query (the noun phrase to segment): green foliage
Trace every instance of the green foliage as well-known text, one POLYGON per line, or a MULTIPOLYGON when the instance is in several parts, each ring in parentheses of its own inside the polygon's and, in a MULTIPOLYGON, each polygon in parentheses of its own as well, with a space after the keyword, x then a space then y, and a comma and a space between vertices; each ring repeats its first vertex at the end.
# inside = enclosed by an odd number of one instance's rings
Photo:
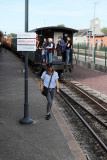
POLYGON ((56 26, 60 27, 65 27, 65 25, 63 24, 61 24, 56 26))
POLYGON ((100 30, 105 34, 107 34, 107 27, 104 27, 100 30))
POLYGON ((11 33, 7 35, 8 38, 15 37, 16 37, 16 34, 15 33, 11 33))

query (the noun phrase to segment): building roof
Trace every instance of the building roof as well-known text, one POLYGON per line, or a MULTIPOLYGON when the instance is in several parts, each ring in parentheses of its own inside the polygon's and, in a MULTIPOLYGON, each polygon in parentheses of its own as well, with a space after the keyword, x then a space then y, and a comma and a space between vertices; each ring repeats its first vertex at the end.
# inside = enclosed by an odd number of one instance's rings
POLYGON ((45 30, 49 30, 62 31, 62 32, 66 31, 75 33, 79 31, 78 30, 66 27, 62 27, 54 26, 50 26, 48 27, 36 28, 36 29, 29 31, 32 32, 41 31, 45 30))
POLYGON ((85 36, 86 36, 88 31, 90 30, 88 29, 82 29, 77 31, 79 32, 77 33, 76 34, 75 32, 74 37, 77 37, 80 36, 78 37, 82 36, 80 37, 85 36))
MULTIPOLYGON (((107 35, 95 35, 95 37, 106 37, 107 35)), ((92 35, 91 37, 93 37, 92 35)))

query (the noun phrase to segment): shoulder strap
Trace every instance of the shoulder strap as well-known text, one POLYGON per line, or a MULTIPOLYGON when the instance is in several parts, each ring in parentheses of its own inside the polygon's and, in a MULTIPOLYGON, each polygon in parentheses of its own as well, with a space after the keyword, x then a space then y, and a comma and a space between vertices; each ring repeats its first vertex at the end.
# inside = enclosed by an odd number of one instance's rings
POLYGON ((51 76, 48 88, 49 89, 52 78, 53 75, 51 75, 51 76))

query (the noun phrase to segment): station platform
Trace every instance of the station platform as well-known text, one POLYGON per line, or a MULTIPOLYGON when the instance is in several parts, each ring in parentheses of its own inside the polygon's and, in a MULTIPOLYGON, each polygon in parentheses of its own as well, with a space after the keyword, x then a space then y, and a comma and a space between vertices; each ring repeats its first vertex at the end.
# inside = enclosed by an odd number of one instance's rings
POLYGON ((74 64, 74 70, 73 74, 66 73, 65 76, 69 77, 72 81, 74 81, 78 82, 83 85, 87 87, 87 86, 91 88, 89 89, 92 89, 99 92, 100 93, 105 95, 106 97, 107 95, 107 83, 106 85, 107 77, 107 73, 101 72, 99 71, 86 68, 83 66, 81 66, 74 64))
POLYGON ((24 106, 24 63, 17 57, 12 53, 6 49, 6 54, 3 48, 0 54, 0 160, 86 160, 86 159, 82 151, 79 147, 74 138, 71 132, 67 126, 66 123, 58 111, 54 103, 52 117, 49 121, 45 121, 46 107, 46 98, 41 95, 39 87, 39 82, 32 73, 29 68, 29 115, 33 120, 33 124, 28 125, 24 125, 19 123, 20 119, 23 118, 24 106))
POLYGON ((105 67, 105 59, 99 58, 95 58, 95 65, 93 61, 92 63, 92 57, 87 58, 89 57, 87 55, 86 60, 85 62, 85 56, 83 55, 79 55, 79 59, 77 56, 77 54, 75 55, 73 55, 73 60, 74 58, 73 63, 78 65, 82 67, 84 67, 88 69, 94 70, 102 72, 107 73, 107 64, 105 67))

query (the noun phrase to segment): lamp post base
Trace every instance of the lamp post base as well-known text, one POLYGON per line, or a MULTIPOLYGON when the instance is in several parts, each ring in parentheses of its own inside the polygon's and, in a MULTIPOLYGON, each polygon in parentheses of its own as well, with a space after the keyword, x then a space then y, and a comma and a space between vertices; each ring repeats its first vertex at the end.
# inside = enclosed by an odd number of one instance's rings
POLYGON ((28 118, 24 118, 20 120, 20 123, 23 124, 32 124, 33 122, 33 120, 27 117, 28 118))

